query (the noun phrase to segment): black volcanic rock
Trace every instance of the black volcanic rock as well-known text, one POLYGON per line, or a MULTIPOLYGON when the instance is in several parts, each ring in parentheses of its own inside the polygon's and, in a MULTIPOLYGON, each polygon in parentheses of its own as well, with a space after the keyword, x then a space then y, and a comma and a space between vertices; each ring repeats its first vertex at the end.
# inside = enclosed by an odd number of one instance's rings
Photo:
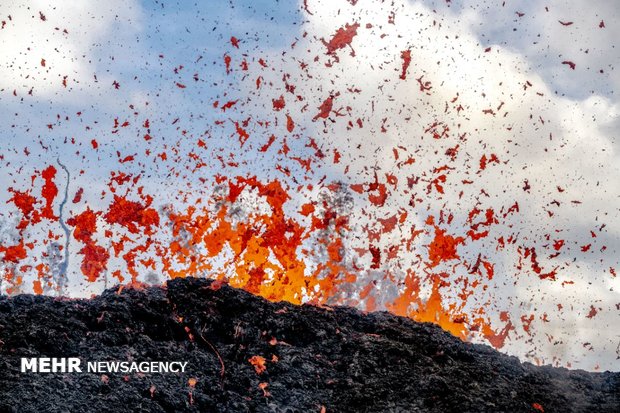
POLYGON ((318 412, 468 412, 586 412, 620 412, 620 373, 591 373, 523 364, 486 346, 464 343, 432 324, 422 324, 386 313, 363 314, 351 308, 322 308, 275 303, 226 286, 218 287, 206 279, 171 280, 165 288, 109 290, 90 300, 73 300, 25 295, 0 299, 0 412, 318 412), (88 361, 110 360, 125 361, 188 361, 188 372, 162 374, 20 373, 20 357, 73 357, 88 361), (249 360, 253 355, 266 358, 266 371, 259 375, 249 360), (190 377, 197 380, 192 388, 189 383, 190 377))

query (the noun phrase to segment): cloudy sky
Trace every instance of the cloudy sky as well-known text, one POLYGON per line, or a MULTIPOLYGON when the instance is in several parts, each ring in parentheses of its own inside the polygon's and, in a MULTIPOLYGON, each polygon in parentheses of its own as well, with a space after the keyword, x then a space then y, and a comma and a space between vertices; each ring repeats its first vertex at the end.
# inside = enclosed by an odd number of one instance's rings
MULTIPOLYGON (((256 177, 263 182, 279 180, 288 192, 285 212, 293 217, 303 204, 314 202, 331 182, 345 182, 354 200, 347 212, 350 220, 340 264, 358 273, 356 281, 343 285, 333 297, 347 295, 363 309, 391 309, 413 279, 420 282, 419 292, 404 313, 418 314, 440 288, 443 309, 468 316, 470 339, 490 342, 473 320, 482 316, 498 335, 507 334, 502 350, 529 361, 589 369, 620 370, 620 277, 620 157, 619 53, 615 39, 620 38, 620 9, 614 1, 371 1, 367 0, 247 1, 229 0, 207 5, 184 2, 110 1, 104 2, 7 1, 0 4, 0 119, 1 204, 5 268, 19 268, 25 291, 30 291, 50 233, 64 244, 63 232, 57 221, 30 217, 27 230, 14 229, 25 214, 14 201, 16 190, 38 197, 36 208, 44 210, 42 170, 53 164, 57 171, 54 182, 61 191, 50 203, 57 216, 65 177, 56 158, 72 173, 66 215, 74 217, 88 209, 101 212, 92 242, 112 250, 102 239, 129 234, 134 246, 145 241, 122 223, 103 218, 116 193, 144 203, 148 193, 154 209, 168 203, 180 211, 207 201, 220 177, 256 177), (29 255, 18 263, 7 261, 7 252, 22 240, 29 255), (139 179, 118 184, 120 173, 139 179)), ((102 291, 102 277, 87 283, 80 266, 85 238, 72 238, 69 293, 78 296, 102 291)), ((270 207, 264 196, 246 190, 241 198, 258 210, 270 207)), ((118 251, 105 270, 126 269, 118 251)), ((297 251, 321 249, 310 235, 297 251)), ((146 250, 143 259, 155 254, 146 250)))

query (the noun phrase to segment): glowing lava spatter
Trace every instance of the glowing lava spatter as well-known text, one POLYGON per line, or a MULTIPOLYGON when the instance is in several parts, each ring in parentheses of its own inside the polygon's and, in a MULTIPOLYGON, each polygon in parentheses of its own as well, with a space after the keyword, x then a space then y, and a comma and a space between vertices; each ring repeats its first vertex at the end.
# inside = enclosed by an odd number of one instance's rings
MULTIPOLYGON (((584 229, 588 242, 579 242, 563 227, 569 207, 580 212, 582 200, 563 182, 536 182, 531 163, 517 150, 530 151, 518 129, 533 124, 539 140, 560 153, 566 145, 558 145, 543 115, 531 113, 523 119, 512 92, 498 95, 484 88, 503 90, 503 82, 475 78, 478 102, 442 73, 441 58, 430 72, 425 65, 426 37, 448 38, 434 13, 414 17, 425 31, 404 31, 390 6, 378 6, 382 20, 374 22, 356 2, 349 2, 337 26, 328 29, 314 19, 278 54, 242 33, 222 33, 208 60, 202 52, 178 62, 157 50, 147 76, 164 80, 155 93, 139 93, 131 87, 149 88, 140 77, 110 80, 105 92, 117 97, 119 104, 95 114, 55 115, 55 121, 38 125, 47 133, 64 135, 11 151, 23 157, 22 162, 0 155, 12 182, 3 192, 9 221, 0 248, 3 288, 11 294, 31 290, 39 294, 60 288, 47 274, 59 270, 67 246, 71 260, 70 275, 98 286, 114 279, 139 286, 155 274, 158 282, 179 277, 210 277, 272 300, 321 305, 353 305, 365 310, 386 310, 424 322, 431 322, 464 339, 478 336, 500 349, 509 339, 535 336, 537 324, 548 323, 547 313, 520 310, 512 301, 496 302, 494 293, 516 290, 526 284, 571 286, 577 259, 605 253, 605 223, 584 229), (37 165, 30 154, 35 150, 48 155, 69 154, 73 179, 65 189, 52 162, 37 165), (72 193, 60 223, 58 191, 72 193), (189 102, 187 113, 169 110, 170 102, 189 102), (532 216, 543 223, 530 230, 532 216), (368 60, 369 50, 381 59, 368 60), (64 229, 72 234, 65 241, 64 229)), ((547 91, 524 76, 515 81, 531 112, 547 91)), ((615 279, 618 266, 601 258, 607 278, 615 279)), ((497 51, 476 46, 476 59, 488 59, 497 51)), ((581 317, 596 321, 605 312, 596 306, 581 317)), ((62 93, 72 93, 64 73, 62 93)), ((312 7, 305 17, 319 15, 320 9, 312 7)), ((536 160, 550 157, 546 147, 536 160)), ((50 58, 44 68, 54 67, 50 58)))

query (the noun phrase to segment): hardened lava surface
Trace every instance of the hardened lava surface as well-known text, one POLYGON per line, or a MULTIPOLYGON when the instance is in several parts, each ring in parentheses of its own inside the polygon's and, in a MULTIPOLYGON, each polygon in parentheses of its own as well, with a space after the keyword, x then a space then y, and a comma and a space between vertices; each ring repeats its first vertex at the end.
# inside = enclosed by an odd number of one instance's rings
POLYGON ((297 306, 282 302, 270 302, 246 292, 203 279, 175 279, 163 287, 110 289, 95 298, 84 300, 25 295, 0 299, 0 412, 376 412, 620 412, 620 373, 592 373, 524 364, 489 347, 462 342, 439 327, 382 312, 365 314, 347 307, 297 306), (166 374, 20 373, 20 357, 80 357, 82 362, 106 360, 129 361, 188 361, 187 372, 166 374))

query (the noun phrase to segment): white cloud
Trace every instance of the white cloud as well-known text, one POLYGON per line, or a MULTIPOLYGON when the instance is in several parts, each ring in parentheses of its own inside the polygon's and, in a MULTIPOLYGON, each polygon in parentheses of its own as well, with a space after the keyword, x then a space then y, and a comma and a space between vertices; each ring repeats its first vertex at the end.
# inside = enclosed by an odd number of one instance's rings
POLYGON ((545 2, 505 2, 503 7, 495 1, 478 1, 468 0, 452 4, 454 8, 459 8, 458 12, 469 11, 477 16, 470 24, 470 29, 485 42, 493 42, 523 54, 550 85, 551 90, 569 96, 582 98, 592 95, 600 94, 617 99, 614 93, 620 86, 620 73, 617 69, 619 58, 617 40, 620 36, 620 27, 616 23, 620 18, 620 10, 615 0, 605 0, 593 2, 585 0, 570 1, 562 0, 553 0, 545 2), (573 61, 576 65, 574 72, 561 62, 566 60, 573 61), (576 75, 580 78, 578 82, 574 81, 576 75), (603 21, 603 27, 599 27, 603 21))
MULTIPOLYGON (((0 88, 12 93, 14 89, 21 97, 31 90, 36 96, 50 98, 65 89, 85 90, 87 85, 93 85, 97 67, 97 56, 91 50, 110 37, 114 37, 120 41, 129 33, 139 30, 141 14, 138 2, 132 1, 111 0, 104 3, 85 1, 36 1, 24 2, 9 0, 0 4, 0 17, 3 27, 0 31, 0 48, 2 55, 0 66, 0 88), (62 83, 66 80, 66 88, 62 83)), ((100 74, 101 80, 110 80, 105 74, 100 74)), ((77 99, 74 93, 66 99, 77 99)))

